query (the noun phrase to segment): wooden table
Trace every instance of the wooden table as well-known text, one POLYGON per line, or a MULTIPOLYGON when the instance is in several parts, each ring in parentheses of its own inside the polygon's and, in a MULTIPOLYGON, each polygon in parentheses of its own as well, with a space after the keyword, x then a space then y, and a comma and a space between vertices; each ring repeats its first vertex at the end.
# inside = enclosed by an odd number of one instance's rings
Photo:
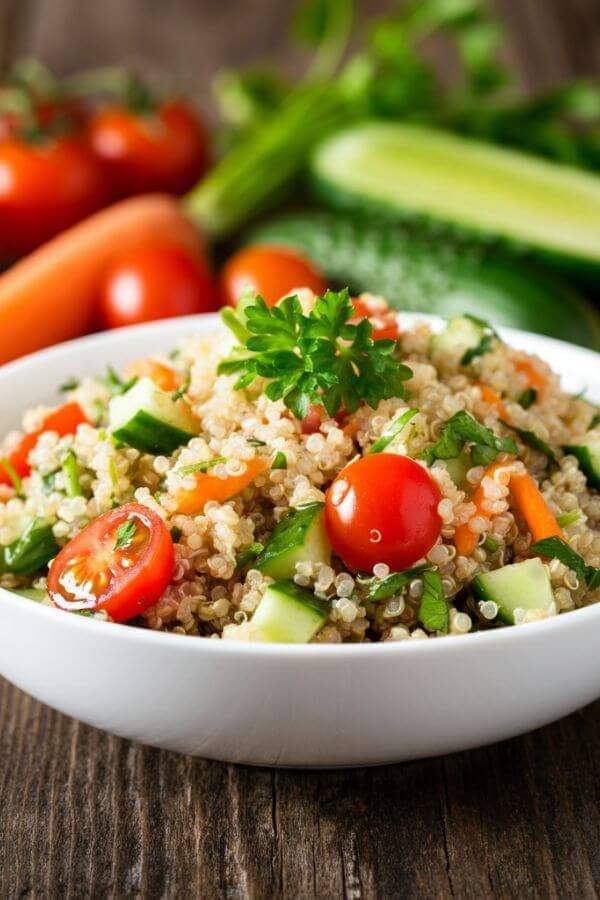
MULTIPOLYGON (((337 772, 261 771, 182 757, 120 741, 57 714, 0 680, 0 897, 101 897, 135 895, 154 897, 452 897, 594 897, 600 893, 600 702, 553 726, 503 744, 446 758, 375 769, 337 772)), ((38 53, 58 69, 126 60, 153 71, 171 71, 206 103, 210 73, 223 61, 235 65, 276 47, 292 4, 279 0, 169 0, 0 0, 0 64, 21 53, 38 53)), ((600 70, 600 2, 594 0, 496 0, 511 31, 510 53, 530 87, 600 70)))

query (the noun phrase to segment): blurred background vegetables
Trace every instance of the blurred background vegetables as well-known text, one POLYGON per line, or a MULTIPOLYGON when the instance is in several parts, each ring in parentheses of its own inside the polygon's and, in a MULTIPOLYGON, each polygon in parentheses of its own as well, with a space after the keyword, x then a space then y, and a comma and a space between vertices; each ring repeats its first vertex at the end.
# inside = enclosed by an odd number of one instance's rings
POLYGON ((112 66, 52 75, 42 63, 25 59, 5 69, 0 90, 0 255, 7 263, 41 245, 39 250, 0 276, 0 361, 96 327, 108 327, 214 308, 218 300, 231 304, 248 284, 270 301, 303 283, 320 290, 325 283, 386 295, 394 307, 447 314, 467 312, 596 347, 600 343, 600 85, 591 77, 526 96, 506 58, 501 24, 485 0, 391 0, 371 16, 354 0, 306 0, 291 7, 290 44, 280 52, 297 60, 297 46, 306 48, 302 74, 294 79, 284 67, 262 61, 250 68, 221 70, 214 75, 218 122, 210 138, 206 120, 174 86, 112 66), (159 191, 183 197, 181 204, 156 197, 107 211, 47 244, 48 239, 103 206, 133 195, 159 191), (223 267, 217 286, 200 237, 194 239, 190 220, 212 244, 213 265, 223 267), (37 334, 22 323, 34 310, 38 318, 37 334))

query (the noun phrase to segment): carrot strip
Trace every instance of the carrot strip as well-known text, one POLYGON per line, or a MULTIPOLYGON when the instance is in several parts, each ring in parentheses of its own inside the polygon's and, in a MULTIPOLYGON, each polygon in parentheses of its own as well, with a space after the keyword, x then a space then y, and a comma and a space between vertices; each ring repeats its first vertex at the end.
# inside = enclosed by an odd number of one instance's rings
POLYGON ((195 515, 201 512, 207 502, 212 501, 224 502, 247 487, 255 478, 269 467, 270 460, 263 457, 257 457, 246 462, 246 469, 244 473, 224 479, 219 478, 210 472, 196 474, 196 487, 191 490, 180 490, 176 496, 178 512, 187 515, 195 515))
POLYGON ((166 392, 176 391, 180 385, 180 379, 178 373, 170 367, 158 361, 147 358, 130 362, 124 369, 124 377, 126 381, 135 377, 140 378, 147 377, 151 379, 157 387, 166 392))
POLYGON ((482 397, 485 403, 494 408, 501 419, 507 419, 507 412, 501 396, 493 389, 488 385, 482 382, 475 382, 476 386, 480 389, 482 397))
POLYGON ((543 388, 547 383, 547 379, 534 365, 530 360, 519 360, 514 363, 516 371, 523 375, 527 381, 527 386, 537 389, 543 388))
POLYGON ((182 213, 176 199, 161 195, 146 195, 121 202, 98 213, 64 232, 19 262, 0 276, 0 364, 52 344, 79 336, 89 331, 93 324, 100 282, 104 271, 115 255, 146 243, 163 240, 195 253, 202 253, 202 243, 195 228, 182 213))
MULTIPOLYGON (((464 556, 470 556, 477 545, 479 540, 479 535, 473 532, 470 528, 468 522, 460 525, 455 530, 454 541, 458 554, 464 556)), ((487 519, 491 519, 491 513, 482 506, 486 498, 482 484, 480 483, 470 499, 476 505, 476 511, 473 517, 482 517, 487 519)), ((494 462, 487 468, 482 479, 486 478, 494 478, 496 472, 507 466, 506 460, 502 462, 494 462)))
POLYGON ((532 476, 528 472, 520 475, 515 475, 511 478, 510 487, 513 500, 524 518, 534 543, 552 536, 564 537, 563 532, 532 476))

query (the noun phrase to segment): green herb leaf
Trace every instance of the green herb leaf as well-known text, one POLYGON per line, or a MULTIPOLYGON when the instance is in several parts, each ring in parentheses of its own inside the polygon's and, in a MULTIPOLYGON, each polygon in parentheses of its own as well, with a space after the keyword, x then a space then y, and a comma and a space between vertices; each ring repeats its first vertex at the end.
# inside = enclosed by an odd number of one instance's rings
POLYGON ((180 540, 183 534, 182 530, 176 526, 173 526, 170 531, 172 539, 174 543, 178 543, 180 540))
POLYGON ((137 525, 135 520, 131 518, 122 523, 118 528, 114 549, 127 549, 131 544, 135 536, 137 529, 137 525))
POLYGON ((55 489, 55 480, 56 476, 60 469, 58 469, 51 472, 45 474, 41 476, 42 486, 42 490, 44 494, 51 494, 55 489))
POLYGON ((107 373, 102 380, 112 397, 124 394, 139 381, 137 375, 126 381, 122 379, 112 366, 107 366, 107 373))
POLYGON ((278 451, 275 456, 271 468, 272 470, 285 469, 288 467, 286 455, 282 451, 278 451))
POLYGON ((531 546, 532 552, 550 558, 557 558, 566 566, 575 572, 579 579, 584 581, 591 590, 600 586, 600 568, 587 565, 582 557, 561 538, 555 536, 537 542, 531 546))
POLYGON ((347 289, 337 293, 330 291, 318 299, 309 315, 304 315, 297 297, 288 297, 275 307, 269 308, 260 296, 245 307, 248 331, 252 334, 245 345, 218 366, 219 374, 240 373, 235 389, 244 389, 258 376, 268 379, 264 393, 272 400, 281 400, 301 420, 311 404, 322 404, 332 418, 343 408, 349 413, 354 412, 363 401, 375 409, 382 399, 403 396, 403 382, 411 377, 412 371, 395 359, 396 342, 384 340, 373 341, 371 324, 366 318, 357 325, 348 324, 355 312, 347 289))
POLYGON ((79 380, 73 377, 64 382, 58 389, 60 393, 67 393, 76 389, 80 384, 79 380))
POLYGON ((15 574, 34 574, 44 569, 48 563, 59 551, 59 547, 54 537, 52 526, 41 522, 39 519, 33 519, 28 525, 18 539, 8 546, 4 547, 0 555, 0 571, 9 572, 15 574))
POLYGON ((524 409, 529 409, 537 400, 537 390, 531 387, 526 389, 522 392, 518 398, 518 402, 522 407, 524 409))
POLYGON ((210 469, 221 463, 227 462, 225 457, 219 457, 211 459, 177 468, 176 473, 182 477, 192 474, 207 472, 210 469))
POLYGON ((420 604, 419 613, 419 620, 426 630, 433 632, 440 632, 447 633, 449 629, 449 605, 444 595, 441 577, 436 571, 429 570, 423 574, 423 593, 420 604))
POLYGON ((600 410, 593 415, 587 430, 592 430, 596 428, 600 425, 600 410))
POLYGON ((554 452, 550 446, 533 432, 529 430, 521 429, 511 425, 503 420, 500 420, 505 427, 515 432, 524 444, 544 454, 551 462, 556 462, 556 457, 554 452))
POLYGON ((492 431, 478 422, 469 414, 463 410, 452 416, 445 424, 437 442, 420 453, 418 458, 425 460, 430 467, 438 459, 455 459, 460 455, 466 443, 473 443, 470 452, 473 465, 487 465, 493 461, 500 452, 517 454, 517 446, 511 438, 497 438, 492 431))
POLYGON ((565 528, 579 521, 581 517, 581 512, 578 508, 573 510, 557 516, 557 522, 561 528, 565 528))
POLYGON ((493 553, 497 551, 501 545, 499 541, 488 534, 484 540, 482 546, 487 552, 493 553))
POLYGON ((253 560, 257 558, 264 549, 264 545, 258 541, 250 545, 239 553, 236 560, 236 572, 240 572, 250 564, 253 560))
POLYGON ((176 402, 182 398, 188 391, 190 386, 191 376, 188 372, 188 374, 181 385, 171 396, 172 401, 176 402))
POLYGON ((249 438, 247 441, 248 444, 255 447, 262 447, 266 446, 266 442, 258 439, 249 438))
POLYGON ((428 565, 423 564, 404 571, 391 573, 383 579, 371 578, 365 581, 361 580, 361 584, 368 584, 368 592, 367 599, 374 603, 382 600, 386 600, 394 596, 400 596, 409 583, 415 578, 420 576, 429 569, 428 565))
POLYGON ((461 365, 466 366, 470 365, 476 358, 485 354, 494 348, 500 340, 499 336, 493 327, 483 320, 470 315, 464 316, 475 322, 478 326, 484 328, 485 332, 476 346, 466 350, 460 361, 461 365))
POLYGON ((389 424, 384 430, 378 440, 376 440, 367 453, 376 453, 381 452, 386 449, 396 436, 401 433, 404 428, 413 417, 418 413, 418 409, 409 409, 389 424))
POLYGON ((68 497, 73 498, 82 495, 79 467, 73 450, 69 450, 65 455, 61 467, 66 483, 66 492, 68 497))

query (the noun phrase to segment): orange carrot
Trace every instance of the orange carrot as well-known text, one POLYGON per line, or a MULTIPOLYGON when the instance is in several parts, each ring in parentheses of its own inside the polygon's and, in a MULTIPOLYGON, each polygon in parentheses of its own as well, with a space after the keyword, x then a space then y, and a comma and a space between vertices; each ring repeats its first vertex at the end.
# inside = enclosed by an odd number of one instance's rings
POLYGON ((124 201, 98 213, 64 232, 19 262, 0 276, 0 364, 46 346, 82 335, 92 327, 98 294, 98 286, 104 270, 116 253, 121 253, 145 243, 164 240, 195 253, 202 253, 202 243, 195 228, 182 213, 176 199, 161 195, 147 195, 124 201))
POLYGON ((257 457, 246 462, 246 471, 242 474, 228 477, 224 479, 217 477, 209 471, 205 473, 199 473, 195 474, 196 486, 191 490, 183 489, 179 491, 176 497, 179 513, 192 516, 201 513, 206 503, 213 500, 220 502, 224 502, 247 487, 255 478, 269 467, 270 459, 262 457, 257 457))
POLYGON ((175 391, 180 387, 181 380, 177 372, 170 367, 160 362, 149 358, 132 361, 127 364, 124 370, 124 376, 125 380, 129 380, 135 377, 140 378, 147 377, 151 379, 157 387, 164 391, 169 392, 175 391))
POLYGON ((547 383, 547 379, 545 375, 539 371, 531 361, 526 359, 521 360, 517 360, 514 364, 516 371, 523 375, 527 382, 527 386, 537 389, 543 388, 547 383))
MULTIPOLYGON (((458 526, 455 532, 454 541, 458 554, 464 556, 470 556, 478 544, 479 536, 470 529, 468 521, 458 526)), ((476 511, 473 517, 482 517, 487 519, 491 519, 491 513, 482 506, 486 498, 482 484, 480 483, 470 499, 476 505, 476 511)), ((486 470, 483 477, 493 478, 498 471, 507 466, 507 461, 492 463, 486 470)))
POLYGON ((482 397, 485 403, 494 408, 501 419, 507 419, 507 413, 501 396, 493 389, 488 385, 482 382, 475 382, 476 386, 480 389, 482 397))
POLYGON ((534 543, 552 536, 564 537, 563 532, 549 507, 533 477, 527 473, 517 475, 512 475, 510 482, 510 487, 513 500, 524 518, 534 543))

